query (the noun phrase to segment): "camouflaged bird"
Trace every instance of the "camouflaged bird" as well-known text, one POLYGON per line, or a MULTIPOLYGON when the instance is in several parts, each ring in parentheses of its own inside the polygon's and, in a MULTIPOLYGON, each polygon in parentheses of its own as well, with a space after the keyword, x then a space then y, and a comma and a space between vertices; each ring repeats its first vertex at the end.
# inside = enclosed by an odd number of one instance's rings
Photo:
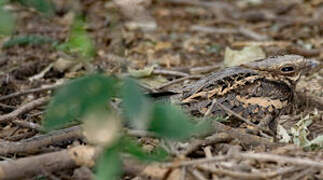
POLYGON ((286 55, 282 56, 276 56, 258 60, 249 63, 234 67, 230 67, 214 73, 196 82, 189 85, 183 89, 179 95, 173 96, 172 100, 186 108, 192 115, 199 116, 211 115, 218 116, 224 116, 230 114, 224 109, 217 105, 211 104, 214 100, 219 104, 223 105, 229 109, 263 128, 276 132, 277 123, 274 119, 289 108, 293 101, 295 86, 302 75, 311 71, 319 65, 315 60, 305 58, 298 55, 286 55))

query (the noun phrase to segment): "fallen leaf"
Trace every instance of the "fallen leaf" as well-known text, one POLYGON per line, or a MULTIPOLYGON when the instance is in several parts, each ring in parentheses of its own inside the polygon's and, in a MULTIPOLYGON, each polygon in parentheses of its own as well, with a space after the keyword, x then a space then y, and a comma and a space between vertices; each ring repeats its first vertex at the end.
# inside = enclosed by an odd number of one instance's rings
POLYGON ((258 46, 247 46, 240 50, 233 50, 228 47, 227 46, 225 50, 224 61, 224 66, 226 67, 237 66, 241 64, 247 63, 258 59, 262 59, 266 57, 265 52, 258 46))

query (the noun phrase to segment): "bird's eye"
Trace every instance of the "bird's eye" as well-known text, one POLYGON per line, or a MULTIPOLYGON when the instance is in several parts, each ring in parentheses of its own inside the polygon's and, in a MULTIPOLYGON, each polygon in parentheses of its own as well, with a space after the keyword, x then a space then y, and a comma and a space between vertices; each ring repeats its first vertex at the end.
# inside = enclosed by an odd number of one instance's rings
POLYGON ((283 67, 282 66, 281 71, 285 73, 289 72, 293 72, 294 71, 294 67, 290 66, 285 66, 287 67, 283 67))

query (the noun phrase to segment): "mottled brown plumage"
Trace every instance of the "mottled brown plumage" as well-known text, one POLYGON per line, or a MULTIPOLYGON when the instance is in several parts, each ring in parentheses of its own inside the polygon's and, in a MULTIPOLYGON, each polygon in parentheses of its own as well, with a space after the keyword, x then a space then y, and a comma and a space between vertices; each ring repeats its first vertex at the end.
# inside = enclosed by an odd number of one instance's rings
POLYGON ((295 55, 286 55, 282 56, 277 56, 259 60, 246 64, 235 67, 231 67, 212 74, 196 82, 189 85, 178 95, 172 98, 186 109, 193 115, 198 116, 203 116, 207 113, 216 116, 223 116, 229 113, 217 105, 211 106, 213 100, 225 106, 240 115, 265 128, 275 131, 276 127, 276 123, 275 118, 288 109, 293 101, 295 86, 301 75, 314 69, 319 64, 315 61, 310 59, 306 59, 301 56, 295 55))

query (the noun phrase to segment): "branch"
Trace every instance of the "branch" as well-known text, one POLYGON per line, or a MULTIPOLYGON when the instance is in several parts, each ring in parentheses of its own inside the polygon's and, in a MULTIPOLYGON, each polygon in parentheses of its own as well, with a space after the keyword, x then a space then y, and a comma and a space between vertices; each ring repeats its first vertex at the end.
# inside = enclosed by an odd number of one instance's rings
POLYGON ((27 154, 40 152, 42 148, 52 144, 56 144, 60 143, 64 141, 68 141, 76 139, 80 139, 83 138, 82 130, 80 126, 75 126, 68 128, 59 130, 48 133, 49 134, 41 135, 37 136, 17 142, 13 142, 1 141, 0 144, 0 155, 17 154, 27 154))
POLYGON ((49 153, 41 155, 28 157, 15 160, 5 161, 0 162, 0 179, 23 179, 41 174, 45 171, 48 172, 56 172, 60 170, 75 168, 75 167, 82 166, 90 167, 94 166, 96 156, 100 150, 93 147, 87 146, 77 146, 70 149, 56 152, 49 153))
POLYGON ((8 122, 9 121, 24 113, 25 113, 34 109, 37 107, 38 107, 47 103, 50 99, 49 97, 43 97, 30 102, 24 105, 23 105, 14 111, 10 113, 0 116, 0 123, 8 122))

